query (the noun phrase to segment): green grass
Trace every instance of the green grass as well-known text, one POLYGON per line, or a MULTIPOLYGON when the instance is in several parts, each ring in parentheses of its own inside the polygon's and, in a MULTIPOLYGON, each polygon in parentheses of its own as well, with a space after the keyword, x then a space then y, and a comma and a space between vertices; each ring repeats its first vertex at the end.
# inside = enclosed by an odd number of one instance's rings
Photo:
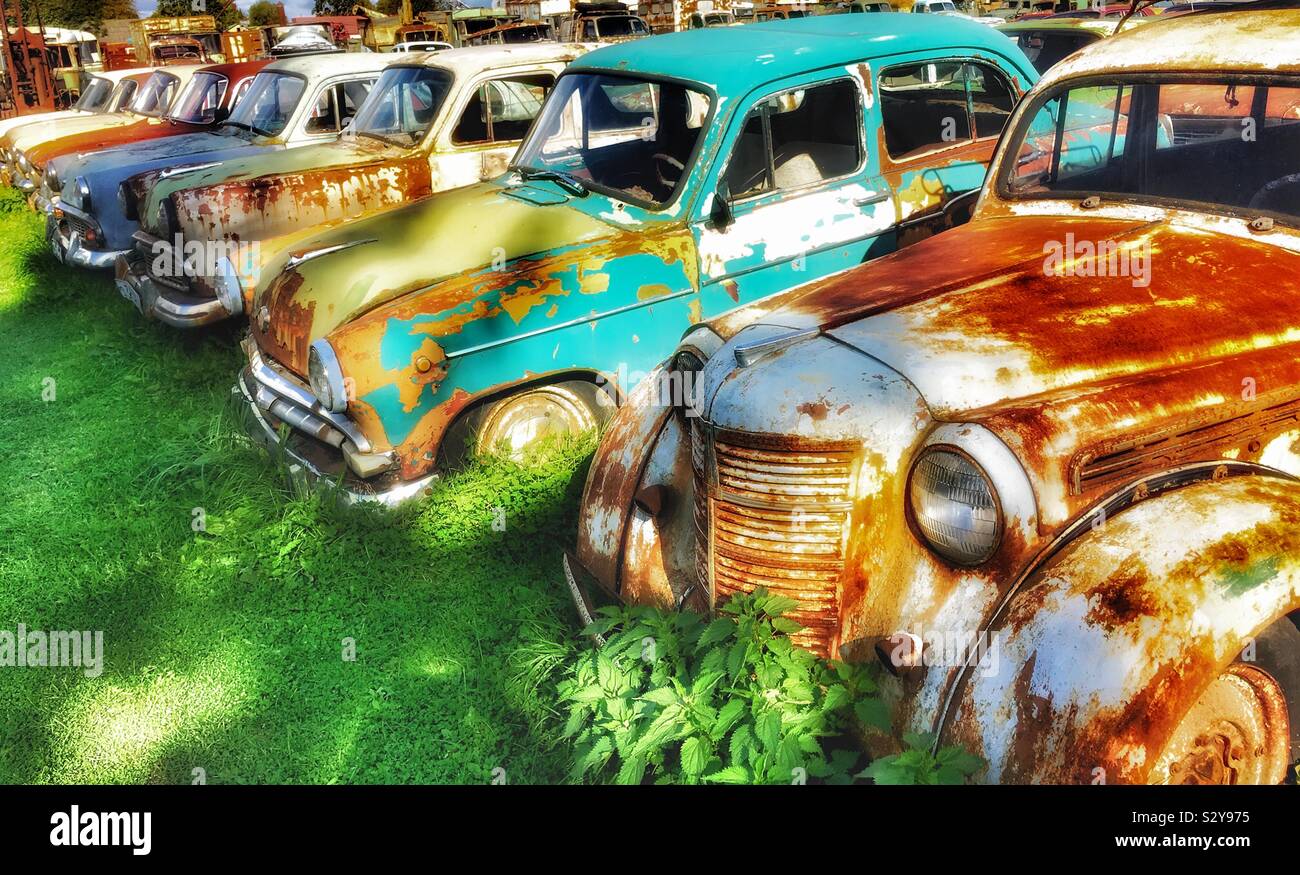
POLYGON ((249 445, 233 422, 229 392, 240 363, 237 325, 188 334, 145 321, 119 298, 107 276, 62 267, 45 251, 40 221, 10 191, 0 197, 0 459, 0 629, 104 630, 104 671, 92 680, 79 669, 0 667, 0 782, 189 782, 200 767, 210 783, 488 782, 500 767, 511 783, 559 781, 568 769, 569 750, 558 742, 548 670, 573 647, 575 620, 564 594, 558 544, 570 540, 591 438, 558 449, 545 464, 521 468, 501 462, 475 468, 441 483, 431 498, 400 512, 338 507, 322 497, 295 495, 265 453, 249 445), (506 532, 491 529, 495 507, 506 508, 506 532), (206 532, 192 531, 193 509, 206 513, 206 532), (344 638, 356 639, 356 661, 343 660, 344 638), (55 400, 42 399, 47 378, 54 380, 55 400))

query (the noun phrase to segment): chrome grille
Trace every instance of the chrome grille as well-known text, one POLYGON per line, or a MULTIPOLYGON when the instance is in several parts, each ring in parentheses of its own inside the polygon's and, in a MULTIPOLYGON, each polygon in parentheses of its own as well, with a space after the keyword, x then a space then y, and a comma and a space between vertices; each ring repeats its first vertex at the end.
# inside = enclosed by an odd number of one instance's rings
POLYGON ((758 436, 719 432, 710 439, 708 429, 698 422, 693 432, 692 455, 697 477, 697 558, 701 581, 716 605, 732 595, 761 588, 795 600, 798 606, 787 615, 806 627, 792 637, 796 643, 824 656, 834 656, 838 645, 839 615, 839 583, 844 565, 845 539, 850 507, 849 486, 854 449, 845 445, 817 446, 772 442, 758 436))

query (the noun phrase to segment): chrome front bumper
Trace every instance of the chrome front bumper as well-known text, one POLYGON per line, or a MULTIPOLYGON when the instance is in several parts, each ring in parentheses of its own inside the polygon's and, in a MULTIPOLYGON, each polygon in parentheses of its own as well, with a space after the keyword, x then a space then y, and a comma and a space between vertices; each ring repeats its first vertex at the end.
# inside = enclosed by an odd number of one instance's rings
POLYGON ((350 419, 319 406, 311 390, 296 379, 267 363, 250 339, 244 343, 250 362, 240 375, 234 390, 240 397, 245 427, 253 438, 268 448, 272 455, 285 459, 291 477, 310 486, 336 489, 348 503, 373 502, 395 507, 422 495, 437 477, 436 473, 411 481, 397 481, 390 476, 398 461, 394 452, 375 452, 370 443, 350 419), (355 474, 358 468, 378 469, 372 475, 374 483, 355 474), (289 429, 288 435, 282 438, 281 424, 289 429))
POLYGON ((59 204, 53 204, 46 214, 46 236, 55 257, 61 262, 74 266, 93 269, 113 269, 118 256, 125 254, 121 251, 92 249, 86 246, 81 234, 73 228, 79 224, 93 226, 93 221, 82 214, 78 214, 59 204), (54 213, 55 208, 61 209, 71 218, 78 221, 59 220, 54 213))
POLYGON ((232 316, 215 297, 200 297, 185 294, 177 290, 162 286, 151 278, 146 267, 144 257, 134 250, 115 253, 114 266, 115 284, 120 294, 146 317, 180 329, 191 329, 225 320, 232 316))

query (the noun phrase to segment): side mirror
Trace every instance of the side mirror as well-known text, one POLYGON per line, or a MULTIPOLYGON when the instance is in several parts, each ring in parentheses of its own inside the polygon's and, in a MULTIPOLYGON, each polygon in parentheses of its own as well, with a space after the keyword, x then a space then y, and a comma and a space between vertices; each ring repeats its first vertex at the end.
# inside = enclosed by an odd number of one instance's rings
POLYGON ((733 222, 734 218, 730 202, 731 197, 728 184, 724 180, 720 180, 714 193, 710 211, 710 223, 719 229, 726 229, 733 222))

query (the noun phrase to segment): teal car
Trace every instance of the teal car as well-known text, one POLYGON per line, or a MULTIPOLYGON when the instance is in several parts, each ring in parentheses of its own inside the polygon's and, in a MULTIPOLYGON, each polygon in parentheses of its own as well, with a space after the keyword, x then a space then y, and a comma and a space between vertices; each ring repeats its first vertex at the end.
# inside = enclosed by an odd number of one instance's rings
MULTIPOLYGON (((397 209, 305 233, 254 277, 246 367, 238 381, 253 430, 309 474, 340 482, 351 497, 396 502, 420 493, 431 478, 478 446, 518 455, 548 436, 597 426, 694 324, 855 266, 963 221, 1011 108, 1038 75, 1016 44, 981 24, 932 16, 818 17, 664 35, 596 50, 565 69, 505 175, 397 209)), ((485 127, 498 108, 484 103, 485 127)))

